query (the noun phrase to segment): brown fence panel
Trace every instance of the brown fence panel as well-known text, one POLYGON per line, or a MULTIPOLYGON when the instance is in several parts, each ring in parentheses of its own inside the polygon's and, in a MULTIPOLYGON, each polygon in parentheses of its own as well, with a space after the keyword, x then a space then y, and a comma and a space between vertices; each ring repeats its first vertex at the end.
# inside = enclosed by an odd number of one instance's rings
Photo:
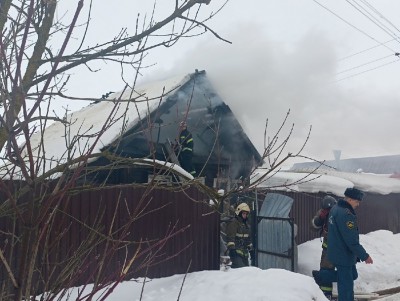
MULTIPOLYGON (((76 265, 82 271, 80 276, 70 281, 72 286, 93 281, 99 272, 108 277, 119 275, 132 257, 138 256, 128 273, 128 278, 146 276, 152 278, 162 277, 194 271, 219 269, 219 214, 212 211, 208 203, 208 198, 193 187, 180 192, 175 192, 165 189, 150 190, 146 188, 118 187, 110 187, 78 193, 63 201, 48 239, 52 242, 52 250, 39 250, 39 257, 46 258, 46 264, 42 266, 41 276, 50 279, 59 275, 64 267, 64 259, 73 257, 90 235, 90 227, 94 227, 109 239, 89 244, 90 250, 87 257, 76 265), (118 241, 126 241, 113 251, 105 247, 118 241), (107 259, 104 267, 100 271, 98 264, 103 257, 107 259)), ((5 232, 11 230, 10 219, 0 218, 0 229, 5 232)), ((7 276, 1 268, 0 279, 2 282, 7 276)), ((0 248, 3 248, 4 240, 0 231, 0 248)))
MULTIPOLYGON (((400 194, 377 195, 379 194, 366 193, 366 195, 360 206, 356 210, 359 230, 362 235, 377 230, 388 230, 398 234, 400 230, 399 218, 400 210, 400 194)), ((294 197, 295 201, 293 206, 292 213, 296 223, 299 222, 299 226, 298 243, 302 243, 320 235, 310 230, 310 223, 311 219, 315 213, 320 207, 320 200, 327 194, 305 194, 297 193, 294 197)))
POLYGON ((356 210, 360 232, 363 234, 378 230, 389 230, 396 234, 400 232, 400 194, 396 193, 385 195, 367 193, 364 199, 356 210))
MULTIPOLYGON (((366 193, 366 195, 360 206, 356 210, 359 229, 361 234, 365 234, 377 230, 388 230, 396 233, 400 233, 400 194, 379 195, 379 194, 366 193)), ((313 239, 320 237, 319 233, 311 230, 311 220, 321 205, 322 198, 328 194, 320 193, 311 193, 274 191, 274 193, 280 193, 288 196, 294 199, 294 201, 290 215, 293 219, 298 228, 298 232, 295 243, 300 244, 313 239)), ((260 199, 265 197, 261 195, 260 199)), ((340 197, 333 196, 337 199, 340 197)))
POLYGON ((317 210, 321 208, 321 199, 327 194, 320 194, 298 193, 289 193, 288 196, 292 197, 294 200, 293 206, 290 215, 294 220, 294 222, 297 226, 297 230, 296 243, 300 244, 318 237, 320 237, 319 231, 316 231, 311 228, 311 220, 314 216, 317 210))

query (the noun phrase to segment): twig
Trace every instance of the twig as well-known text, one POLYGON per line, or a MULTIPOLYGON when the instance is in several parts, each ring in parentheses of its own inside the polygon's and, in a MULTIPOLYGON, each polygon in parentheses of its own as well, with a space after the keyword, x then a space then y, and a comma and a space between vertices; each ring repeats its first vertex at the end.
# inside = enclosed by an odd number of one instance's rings
POLYGON ((7 272, 11 279, 15 288, 17 288, 19 287, 17 282, 5 258, 1 249, 0 250, 0 258, 2 261, 7 271, 7 272))

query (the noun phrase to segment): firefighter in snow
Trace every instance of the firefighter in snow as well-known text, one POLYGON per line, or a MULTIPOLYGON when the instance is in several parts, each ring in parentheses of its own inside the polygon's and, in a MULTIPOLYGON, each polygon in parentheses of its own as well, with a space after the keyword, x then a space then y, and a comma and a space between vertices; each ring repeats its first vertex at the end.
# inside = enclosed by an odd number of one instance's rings
MULTIPOLYGON (((320 263, 320 271, 324 269, 329 270, 334 270, 335 266, 329 261, 327 256, 328 240, 328 221, 329 213, 332 207, 337 203, 336 199, 331 196, 325 196, 321 202, 321 208, 317 211, 316 215, 312 218, 311 223, 312 229, 319 231, 322 238, 322 251, 320 263)), ((320 288, 328 299, 331 300, 332 296, 332 282, 327 281, 326 283, 320 283, 320 288)), ((319 271, 313 271, 313 275, 317 273, 319 271)))
POLYGON ((357 261, 363 261, 368 264, 372 264, 373 260, 360 243, 359 240, 359 232, 357 224, 357 218, 355 210, 360 204, 364 196, 363 192, 355 188, 348 188, 344 191, 345 198, 339 200, 337 205, 332 208, 329 217, 329 235, 328 258, 336 266, 337 274, 338 300, 343 301, 354 300, 354 281, 358 276, 356 265, 357 261))
POLYGON ((246 266, 249 266, 249 252, 253 250, 253 246, 251 242, 251 232, 250 227, 247 222, 250 211, 249 206, 245 203, 240 203, 235 210, 235 217, 228 223, 226 232, 227 238, 227 247, 232 263, 232 268, 238 268, 246 266))

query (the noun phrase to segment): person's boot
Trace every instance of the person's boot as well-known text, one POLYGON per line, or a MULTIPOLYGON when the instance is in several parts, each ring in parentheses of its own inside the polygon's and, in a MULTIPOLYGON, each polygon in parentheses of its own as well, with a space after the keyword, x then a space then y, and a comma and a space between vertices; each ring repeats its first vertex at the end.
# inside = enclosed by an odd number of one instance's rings
POLYGON ((320 286, 321 280, 319 273, 319 271, 317 270, 313 270, 312 273, 312 275, 315 281, 318 285, 319 286, 320 286))
POLYGON ((332 284, 329 285, 322 283, 320 273, 321 272, 317 270, 313 270, 312 273, 312 275, 315 281, 328 300, 337 301, 337 299, 332 297, 332 284))
POLYGON ((332 296, 332 294, 325 294, 325 297, 329 300, 333 301, 337 301, 337 298, 332 296))

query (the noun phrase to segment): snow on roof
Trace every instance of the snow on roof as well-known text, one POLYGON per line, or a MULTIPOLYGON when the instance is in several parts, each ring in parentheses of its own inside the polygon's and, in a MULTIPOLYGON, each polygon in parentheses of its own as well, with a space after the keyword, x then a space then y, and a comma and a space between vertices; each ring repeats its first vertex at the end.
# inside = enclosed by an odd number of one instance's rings
POLYGON ((320 170, 321 173, 335 177, 339 177, 351 181, 354 185, 354 186, 366 192, 378 193, 384 195, 392 193, 400 193, 400 180, 395 178, 389 177, 392 175, 388 174, 358 173, 341 172, 332 170, 320 170))
POLYGON ((316 168, 323 169, 325 170, 334 168, 336 170, 347 172, 357 172, 357 170, 361 170, 365 172, 377 174, 381 174, 394 173, 400 171, 400 155, 388 155, 386 156, 364 157, 358 158, 354 158, 335 160, 330 160, 324 161, 324 164, 322 165, 318 162, 303 162, 295 163, 291 169, 296 171, 301 170, 312 170, 316 168))
POLYGON ((345 179, 331 176, 305 173, 288 172, 282 171, 275 173, 273 173, 262 180, 259 179, 267 172, 265 170, 259 169, 253 173, 252 182, 254 185, 257 181, 261 181, 257 185, 258 188, 264 188, 280 190, 315 193, 322 192, 329 192, 338 195, 342 195, 344 191, 347 187, 352 187, 353 183, 345 179))
POLYGON ((150 166, 154 166, 155 164, 161 167, 164 167, 168 169, 174 170, 177 174, 185 177, 189 180, 193 180, 194 179, 193 175, 188 172, 185 170, 180 166, 174 163, 152 159, 143 159, 143 162, 146 163, 147 161, 150 166))
POLYGON ((108 145, 141 120, 145 120, 147 115, 156 109, 167 96, 174 94, 177 88, 184 84, 190 79, 190 75, 178 76, 167 80, 155 82, 112 94, 106 100, 91 104, 79 111, 71 113, 65 119, 68 125, 62 122, 55 122, 45 129, 44 133, 38 132, 33 135, 30 142, 35 156, 42 156, 42 150, 38 147, 43 139, 46 159, 44 170, 48 170, 56 165, 62 164, 68 159, 74 159, 85 153, 88 149, 93 148, 93 153, 99 152, 103 147, 108 145), (98 135, 104 128, 104 132, 99 138, 98 135), (117 101, 129 99, 135 101, 117 101), (110 119, 109 120, 105 129, 106 119, 110 119), (76 140, 78 136, 80 140, 76 140))
POLYGON ((383 175, 360 173, 351 173, 323 170, 315 172, 311 174, 306 172, 291 172, 281 171, 274 173, 262 180, 259 179, 268 171, 262 169, 258 169, 253 173, 251 182, 259 188, 264 188, 280 190, 294 191, 314 193, 322 192, 325 193, 332 193, 338 196, 342 196, 346 188, 351 187, 356 187, 366 192, 376 193, 384 195, 392 193, 400 193, 400 179, 391 178, 387 175, 383 175))

